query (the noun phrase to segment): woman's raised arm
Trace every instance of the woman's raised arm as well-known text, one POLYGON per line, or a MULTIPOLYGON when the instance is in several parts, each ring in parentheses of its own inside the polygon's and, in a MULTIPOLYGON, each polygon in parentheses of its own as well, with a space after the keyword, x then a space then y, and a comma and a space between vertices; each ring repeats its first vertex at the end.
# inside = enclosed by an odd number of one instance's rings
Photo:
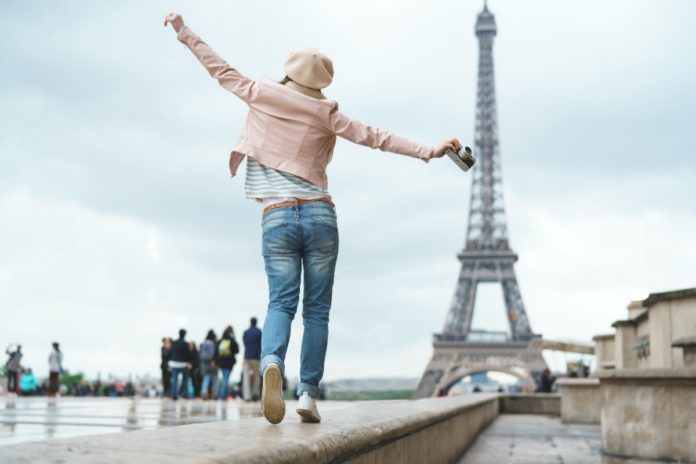
POLYGON ((449 138, 437 145, 432 147, 421 144, 386 130, 364 124, 359 121, 350 118, 337 110, 331 113, 331 127, 335 134, 352 142, 390 152, 419 158, 425 161, 443 156, 448 148, 455 151, 460 142, 455 138, 449 138))
POLYGON ((164 22, 165 28, 169 23, 177 33, 177 39, 188 47, 206 69, 212 78, 217 80, 222 87, 231 92, 247 103, 254 99, 257 91, 257 87, 255 81, 246 77, 241 74, 218 55, 197 35, 186 26, 181 15, 174 13, 170 13, 165 18, 164 22))

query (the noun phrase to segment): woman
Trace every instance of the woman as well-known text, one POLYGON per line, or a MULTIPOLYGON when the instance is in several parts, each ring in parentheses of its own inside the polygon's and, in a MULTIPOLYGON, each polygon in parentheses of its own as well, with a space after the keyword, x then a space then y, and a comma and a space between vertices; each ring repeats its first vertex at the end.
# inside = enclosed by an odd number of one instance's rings
POLYGON ((199 352, 201 376, 202 376, 201 397, 206 400, 217 394, 218 369, 215 361, 217 348, 217 336, 211 328, 206 335, 206 340, 201 344, 199 352))
POLYGON ((218 56, 212 49, 187 27, 179 14, 171 13, 165 17, 164 25, 172 24, 179 41, 186 45, 221 86, 234 94, 248 105, 249 111, 244 128, 230 158, 230 169, 233 176, 242 160, 247 157, 246 196, 263 203, 262 248, 269 285, 269 303, 263 331, 260 370, 263 377, 262 408, 267 421, 276 424, 283 419, 285 412, 282 383, 285 356, 289 339, 291 323, 297 309, 302 271, 304 275, 303 319, 304 331, 302 343, 298 411, 304 422, 320 422, 320 416, 315 402, 320 393, 318 385, 323 375, 334 274, 339 244, 335 208, 328 191, 326 168, 331 159, 337 136, 374 148, 427 160, 442 157, 447 149, 455 150, 460 143, 453 137, 434 147, 423 145, 384 130, 365 125, 341 113, 335 101, 326 99, 322 90, 331 83, 334 73, 332 61, 316 49, 303 49, 291 54, 285 64, 286 77, 279 83, 265 79, 254 81, 244 76, 218 56))
POLYGON ((60 349, 58 341, 52 344, 52 349, 49 355, 49 379, 48 396, 54 396, 58 393, 59 385, 59 377, 63 370, 62 365, 63 359, 63 355, 60 349))
POLYGON ((6 352, 9 358, 5 365, 7 369, 7 390, 8 394, 16 394, 17 390, 17 380, 21 367, 21 360, 23 356, 21 349, 21 345, 17 345, 15 350, 12 350, 12 345, 7 347, 6 352))
POLYGON ((162 337, 161 356, 161 362, 160 366, 162 378, 162 384, 163 388, 162 392, 162 396, 168 395, 171 389, 171 371, 168 364, 169 362, 173 340, 169 337, 162 337))
POLYGON ((223 332, 221 339, 218 344, 217 349, 216 362, 222 373, 222 379, 219 388, 219 399, 226 401, 229 393, 229 379, 234 366, 236 363, 236 355, 239 351, 239 346, 235 339, 233 327, 228 325, 223 332))
POLYGON ((189 341, 188 345, 190 360, 191 360, 189 368, 190 384, 190 388, 185 388, 184 393, 190 398, 195 398, 200 397, 202 380, 201 373, 201 362, 198 350, 195 341, 189 341))

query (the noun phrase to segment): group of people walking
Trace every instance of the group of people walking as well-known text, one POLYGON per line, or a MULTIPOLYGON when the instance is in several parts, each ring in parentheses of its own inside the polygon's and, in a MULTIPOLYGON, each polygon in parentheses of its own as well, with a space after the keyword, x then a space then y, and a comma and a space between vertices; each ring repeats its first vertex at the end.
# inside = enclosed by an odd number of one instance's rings
MULTIPOLYGON (((198 347, 195 342, 186 340, 187 331, 180 328, 177 340, 166 337, 162 339, 161 358, 161 367, 163 390, 163 396, 169 394, 172 399, 198 397, 205 399, 219 399, 226 400, 230 394, 229 382, 240 349, 232 326, 227 326, 219 338, 213 329, 209 330, 203 342, 198 347)), ((257 401, 260 397, 260 378, 259 369, 261 346, 261 331, 257 326, 257 318, 251 317, 250 326, 243 334, 244 354, 242 384, 243 398, 248 401, 257 401)))
MULTIPOLYGON (((22 365, 22 359, 24 355, 21 345, 10 345, 6 350, 8 358, 5 364, 7 372, 7 392, 10 394, 18 394, 30 395, 35 393, 38 388, 37 380, 31 368, 22 365)), ((48 357, 49 375, 48 386, 47 392, 49 396, 55 396, 59 388, 60 375, 63 371, 63 355, 58 342, 53 342, 51 350, 48 357)))

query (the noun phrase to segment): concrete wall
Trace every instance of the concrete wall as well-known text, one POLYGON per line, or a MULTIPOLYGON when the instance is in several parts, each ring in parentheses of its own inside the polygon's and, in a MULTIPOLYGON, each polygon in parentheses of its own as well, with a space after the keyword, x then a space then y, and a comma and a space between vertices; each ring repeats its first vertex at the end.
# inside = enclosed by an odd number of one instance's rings
POLYGON ((499 406, 497 402, 489 401, 478 405, 463 414, 457 414, 446 420, 438 422, 390 442, 381 443, 374 447, 361 450, 359 455, 345 461, 351 464, 416 463, 451 463, 456 461, 482 430, 486 428, 498 415, 499 406))
POLYGON ((621 325, 616 327, 615 340, 615 369, 635 368, 637 365, 637 354, 633 346, 637 341, 636 332, 634 325, 621 325))
POLYGON ((613 370, 596 372, 600 382, 602 439, 604 453, 641 458, 696 462, 696 369, 633 369, 620 371, 613 370))
MULTIPOLYGON (((649 329, 650 345, 650 359, 647 367, 654 368, 666 368, 679 367, 673 365, 671 344, 673 340, 672 336, 671 305, 670 301, 658 303, 650 308, 649 319, 640 325, 649 329)), ((681 358, 678 363, 681 365, 681 358)))
MULTIPOLYGON (((682 368, 687 367, 684 362, 683 349, 671 346, 675 340, 696 335, 696 288, 658 294, 652 294, 645 300, 632 302, 628 307, 629 320, 617 321, 612 325, 616 328, 614 339, 614 368, 619 369, 643 368, 648 369, 682 368)), ((602 352, 606 347, 604 341, 606 336, 597 336, 595 340, 598 365, 600 369, 613 368, 602 352)))
MULTIPOLYGON (((681 368, 685 367, 681 349, 672 348, 672 342, 678 338, 696 335, 696 298, 679 300, 661 301, 648 308, 650 316, 635 325, 635 336, 636 342, 642 339, 648 339, 650 343, 648 356, 642 356, 638 352, 635 364, 625 360, 624 367, 653 368, 657 369, 670 368, 681 368)), ((625 346, 624 352, 631 346, 625 346)))
POLYGON ((539 414, 552 415, 556 416, 560 415, 560 396, 556 394, 537 393, 539 394, 512 395, 508 395, 500 397, 500 412, 507 414, 539 414))
POLYGON ((672 308, 672 323, 673 329, 672 338, 675 339, 696 334, 696 298, 690 298, 692 299, 677 300, 670 302, 671 310, 672 308))
POLYGON ((330 462, 375 463, 451 463, 461 456, 480 431, 496 418, 500 409, 499 394, 479 394, 466 396, 399 401, 382 401, 347 403, 344 407, 324 412, 322 424, 301 424, 293 410, 289 409, 285 421, 278 425, 271 425, 262 418, 189 425, 152 430, 48 441, 3 447, 0 456, 2 464, 63 462, 76 463, 165 463, 169 464, 226 463, 326 463, 330 462))
POLYGON ((561 418, 563 422, 580 423, 600 423, 601 401, 599 378, 565 378, 555 381, 559 388, 561 406, 561 418))
MULTIPOLYGON (((671 328, 671 334, 670 343, 681 338, 696 335, 696 299, 692 298, 691 299, 677 300, 669 302, 671 312, 670 316, 671 328)), ((672 348, 671 355, 672 367, 685 367, 682 349, 672 348)))
POLYGON ((609 335, 600 335, 593 337, 595 344, 595 348, 596 364, 598 369, 610 369, 615 367, 615 357, 614 334, 609 335))

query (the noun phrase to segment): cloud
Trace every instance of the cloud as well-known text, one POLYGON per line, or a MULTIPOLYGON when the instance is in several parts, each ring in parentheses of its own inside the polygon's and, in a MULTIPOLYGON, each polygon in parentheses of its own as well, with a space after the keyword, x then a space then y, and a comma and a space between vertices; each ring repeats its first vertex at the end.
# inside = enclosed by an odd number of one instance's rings
MULTIPOLYGON (((62 3, 60 8, 44 3, 13 3, 3 6, 0 23, 6 38, 0 45, 4 59, 0 95, 0 311, 9 323, 0 325, 0 343, 23 342, 28 362, 42 374, 51 340, 63 341, 67 367, 97 374, 157 373, 159 339, 185 325, 196 339, 231 322, 241 332, 251 315, 262 315, 268 300, 260 250, 260 206, 243 198, 243 175, 230 181, 226 161, 246 112, 243 104, 217 86, 160 20, 169 9, 181 10, 193 28, 223 56, 249 76, 279 78, 288 51, 308 45, 317 46, 334 58, 337 74, 329 93, 347 114, 431 144, 449 134, 472 140, 477 47, 473 29, 478 2, 357 2, 180 2, 62 3)), ((495 56, 504 187, 511 244, 520 257, 516 270, 532 327, 548 337, 586 341, 625 315, 625 303, 653 291, 693 286, 695 209, 696 135, 689 124, 696 118, 696 90, 691 82, 696 60, 686 45, 696 39, 688 21, 696 13, 693 1, 672 2, 668 10, 659 2, 597 1, 558 5, 550 1, 518 2, 500 0, 490 5, 498 21, 495 56)), ((329 170, 330 188, 338 207, 341 240, 326 378, 375 375, 419 376, 430 355, 430 335, 442 329, 459 271, 456 254, 464 244, 470 179, 445 160, 425 163, 340 142, 329 170)), ((505 329, 497 292, 482 290, 475 324, 505 329)), ((297 374, 301 321, 297 318, 288 356, 289 376, 297 374)))

